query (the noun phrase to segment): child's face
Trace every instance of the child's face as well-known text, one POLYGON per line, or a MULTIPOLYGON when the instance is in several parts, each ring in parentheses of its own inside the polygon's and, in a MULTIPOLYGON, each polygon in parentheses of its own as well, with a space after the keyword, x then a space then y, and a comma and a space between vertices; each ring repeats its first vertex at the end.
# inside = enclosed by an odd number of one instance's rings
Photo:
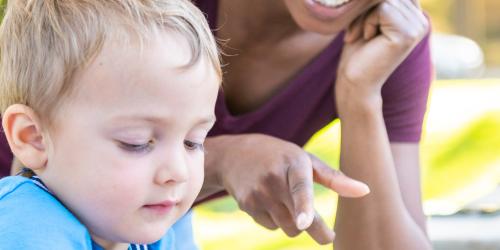
POLYGON ((42 179, 61 201, 87 226, 94 238, 106 242, 125 242, 144 243, 158 240, 174 222, 190 208, 200 190, 203 180, 204 153, 201 145, 214 121, 214 107, 220 80, 206 57, 192 67, 182 68, 190 59, 189 45, 183 37, 172 32, 165 32, 145 45, 141 55, 139 46, 125 46, 117 44, 107 44, 89 67, 75 75, 75 89, 57 110, 53 128, 49 131, 47 167, 39 173, 42 179))

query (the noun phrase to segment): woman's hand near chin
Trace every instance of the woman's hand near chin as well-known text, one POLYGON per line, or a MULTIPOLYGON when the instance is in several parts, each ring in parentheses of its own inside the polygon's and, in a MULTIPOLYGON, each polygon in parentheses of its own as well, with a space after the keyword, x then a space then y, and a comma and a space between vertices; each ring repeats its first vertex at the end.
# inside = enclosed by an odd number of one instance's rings
POLYGON ((428 21, 422 12, 417 2, 410 0, 386 0, 374 7, 366 13, 355 20, 349 27, 344 38, 345 42, 338 71, 338 77, 336 85, 336 95, 338 108, 341 115, 351 102, 362 101, 373 101, 381 104, 379 99, 382 86, 391 74, 428 32, 429 26, 428 21))

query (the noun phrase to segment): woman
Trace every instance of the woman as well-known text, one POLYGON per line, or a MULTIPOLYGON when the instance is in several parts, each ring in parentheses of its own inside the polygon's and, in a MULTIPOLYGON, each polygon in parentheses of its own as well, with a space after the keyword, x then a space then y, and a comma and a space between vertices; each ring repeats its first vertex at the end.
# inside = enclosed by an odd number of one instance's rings
POLYGON ((197 4, 205 13, 217 37, 225 41, 225 79, 216 108, 217 122, 206 142, 206 177, 201 199, 224 189, 237 200, 239 206, 263 226, 270 229, 281 228, 288 236, 294 236, 304 229, 319 243, 331 243, 334 234, 314 212, 312 201, 312 180, 338 191, 343 196, 361 196, 365 191, 361 185, 331 171, 320 161, 307 155, 301 148, 315 132, 337 117, 341 119, 341 155, 340 168, 346 175, 366 183, 372 192, 363 198, 340 198, 335 223, 335 249, 430 249, 420 197, 419 161, 419 142, 431 76, 427 20, 416 2, 408 0, 197 0, 197 4))

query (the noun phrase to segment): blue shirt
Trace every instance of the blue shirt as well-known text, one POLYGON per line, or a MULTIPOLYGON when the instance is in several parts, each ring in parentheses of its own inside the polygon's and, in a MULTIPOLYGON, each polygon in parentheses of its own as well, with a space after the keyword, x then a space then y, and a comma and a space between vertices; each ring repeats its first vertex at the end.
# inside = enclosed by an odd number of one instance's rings
MULTIPOLYGON (((84 250, 101 250, 102 248, 92 241, 89 232, 83 224, 60 202, 51 194, 45 190, 42 183, 20 176, 13 176, 0 179, 0 248, 5 249, 9 249, 44 250, 48 249, 55 250, 69 250, 73 249, 84 250)), ((129 249, 168 250, 174 249, 175 239, 175 234, 173 230, 169 230, 165 236, 157 242, 147 245, 141 245, 131 244, 129 249)))

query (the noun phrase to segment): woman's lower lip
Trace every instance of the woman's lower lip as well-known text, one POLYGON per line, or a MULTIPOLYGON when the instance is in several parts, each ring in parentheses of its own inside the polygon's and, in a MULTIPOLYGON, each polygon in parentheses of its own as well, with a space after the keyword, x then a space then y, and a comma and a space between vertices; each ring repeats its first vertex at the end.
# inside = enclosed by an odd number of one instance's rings
POLYGON ((312 15, 322 20, 328 21, 331 20, 335 19, 339 17, 345 13, 350 9, 352 5, 355 0, 352 0, 338 7, 328 7, 321 4, 313 0, 305 0, 306 5, 307 9, 311 12, 312 15))

